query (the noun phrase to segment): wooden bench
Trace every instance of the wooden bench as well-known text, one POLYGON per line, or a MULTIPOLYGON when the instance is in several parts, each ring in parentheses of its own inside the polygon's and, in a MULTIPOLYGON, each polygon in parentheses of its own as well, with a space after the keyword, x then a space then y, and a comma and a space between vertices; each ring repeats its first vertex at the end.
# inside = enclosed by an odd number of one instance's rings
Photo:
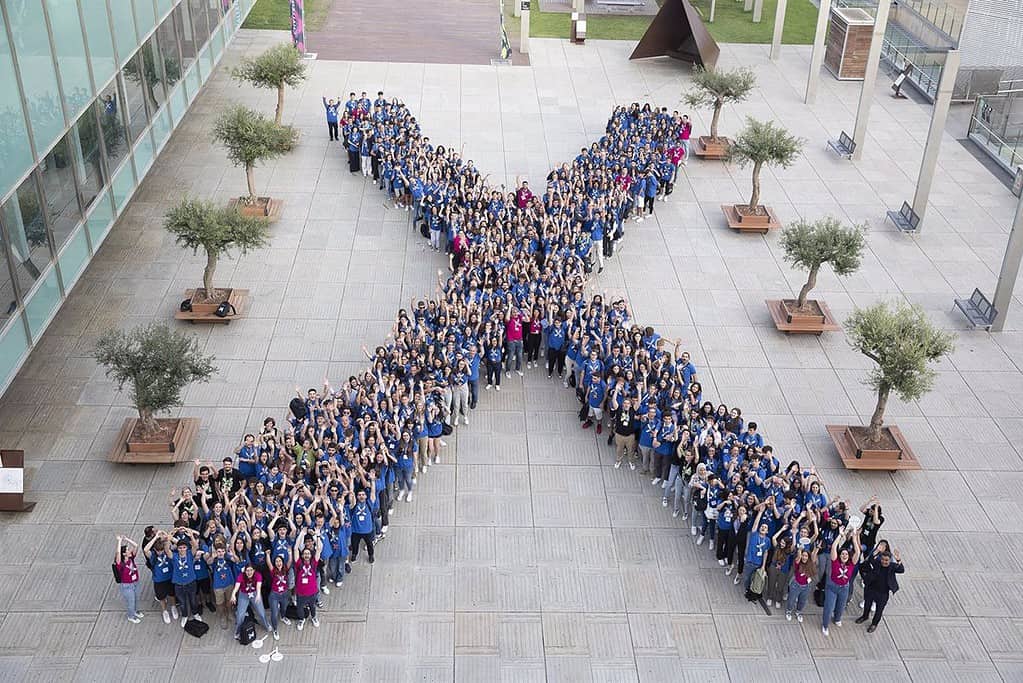
POLYGON ((137 421, 137 418, 128 418, 124 423, 116 438, 114 448, 108 457, 109 461, 117 463, 142 464, 169 464, 192 461, 191 448, 199 432, 200 418, 180 418, 178 428, 174 436, 175 447, 173 451, 167 450, 159 451, 154 449, 144 452, 127 451, 127 441, 137 421))
POLYGON ((837 140, 829 139, 826 144, 840 156, 850 160, 856 148, 856 144, 843 130, 837 140))
POLYGON ((954 299, 955 307, 959 308, 965 315, 973 327, 980 326, 989 329, 997 316, 997 311, 993 305, 979 289, 975 288, 969 299, 954 299))
POLYGON ((900 231, 907 232, 914 232, 917 228, 919 224, 920 218, 908 203, 904 202, 902 206, 898 212, 889 210, 886 215, 900 231))
MULTIPOLYGON (((177 310, 174 316, 175 320, 183 320, 191 323, 210 324, 229 324, 232 320, 241 317, 243 305, 248 296, 249 290, 233 288, 227 302, 235 308, 235 313, 222 318, 213 313, 203 313, 192 311, 185 311, 177 310)), ((194 289, 190 289, 185 292, 186 299, 191 299, 194 293, 194 289)))

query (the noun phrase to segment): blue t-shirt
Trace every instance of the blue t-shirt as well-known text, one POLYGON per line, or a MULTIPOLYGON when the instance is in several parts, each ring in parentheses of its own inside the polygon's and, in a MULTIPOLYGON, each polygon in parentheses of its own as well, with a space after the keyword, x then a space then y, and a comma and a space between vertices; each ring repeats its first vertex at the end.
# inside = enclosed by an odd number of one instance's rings
POLYGON ((152 566, 153 578, 155 583, 165 582, 171 580, 172 570, 170 560, 164 552, 151 551, 150 562, 152 566))
POLYGON ((368 498, 366 502, 358 502, 349 507, 353 533, 364 534, 372 533, 374 528, 373 523, 373 512, 368 498))
POLYGON ((184 557, 175 552, 171 559, 172 581, 175 585, 184 585, 196 581, 195 566, 195 559, 191 550, 187 550, 184 557))
POLYGON ((213 558, 209 564, 211 577, 211 584, 213 589, 225 589, 231 586, 235 582, 237 571, 233 564, 226 556, 223 558, 213 558))

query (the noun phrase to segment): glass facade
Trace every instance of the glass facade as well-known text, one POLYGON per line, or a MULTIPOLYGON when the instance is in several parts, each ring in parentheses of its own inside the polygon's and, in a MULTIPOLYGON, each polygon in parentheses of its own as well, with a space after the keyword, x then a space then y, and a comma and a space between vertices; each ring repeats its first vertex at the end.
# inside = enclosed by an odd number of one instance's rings
POLYGON ((238 13, 245 17, 255 0, 20 0, 0 3, 0 165, 0 394, 4 390, 102 243, 222 53, 225 40, 235 34, 238 13))

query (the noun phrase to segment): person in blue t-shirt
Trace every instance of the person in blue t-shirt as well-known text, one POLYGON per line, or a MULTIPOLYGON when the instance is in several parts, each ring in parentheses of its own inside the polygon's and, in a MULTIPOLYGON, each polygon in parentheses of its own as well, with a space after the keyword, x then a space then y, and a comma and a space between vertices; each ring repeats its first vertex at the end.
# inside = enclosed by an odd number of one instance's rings
POLYGON ((214 548, 212 556, 204 556, 209 568, 210 579, 216 606, 222 616, 221 629, 227 629, 233 616, 227 606, 228 598, 239 570, 227 556, 225 546, 219 545, 214 548))
POLYGON ((198 605, 195 567, 197 555, 201 556, 195 536, 196 532, 189 529, 178 530, 191 534, 191 541, 180 537, 175 545, 177 551, 173 553, 168 545, 165 551, 171 561, 171 579, 174 586, 175 595, 180 606, 181 622, 183 628, 190 618, 202 620, 198 605))
POLYGON ((377 498, 375 488, 371 483, 368 495, 366 489, 359 490, 350 500, 348 510, 352 531, 351 536, 350 563, 357 563, 361 542, 365 542, 367 549, 369 564, 374 563, 374 521, 373 504, 377 498))
POLYGON ((322 98, 325 111, 330 142, 339 140, 338 122, 339 98, 328 100, 325 96, 322 98))
POLYGON ((177 620, 179 616, 174 594, 174 585, 172 581, 172 572, 171 559, 169 551, 171 540, 170 536, 164 531, 157 531, 143 548, 148 561, 149 566, 152 572, 155 598, 162 604, 163 610, 162 614, 164 623, 170 624, 172 619, 177 620))

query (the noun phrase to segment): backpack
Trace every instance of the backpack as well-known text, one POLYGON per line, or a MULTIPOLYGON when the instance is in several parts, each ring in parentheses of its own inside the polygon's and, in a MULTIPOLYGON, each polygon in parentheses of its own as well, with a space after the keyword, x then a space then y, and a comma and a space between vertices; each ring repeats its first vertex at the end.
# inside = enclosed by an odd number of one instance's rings
POLYGON ((443 423, 442 428, 442 435, 447 436, 451 435, 453 432, 453 426, 447 423, 443 423))
POLYGON ((295 397, 289 402, 289 409, 294 416, 298 419, 301 420, 305 418, 307 414, 306 404, 301 398, 295 397))
POLYGON ((813 593, 813 599, 815 604, 820 607, 824 607, 824 589, 818 586, 815 589, 813 593))
POLYGON ((183 299, 179 305, 180 312, 192 312, 192 306, 191 299, 183 299))
POLYGON ((755 602, 761 598, 766 582, 766 572, 763 567, 759 567, 755 571, 751 579, 749 588, 746 592, 745 596, 748 601, 755 602))
POLYGON ((230 315, 232 316, 237 314, 235 307, 227 301, 225 301, 220 303, 214 313, 217 317, 224 318, 230 315))
POLYGON ((256 638, 255 621, 247 614, 241 625, 239 635, 239 643, 244 646, 252 643, 256 638))
POLYGON ((299 620, 303 617, 298 608, 297 604, 289 602, 289 603, 285 609, 285 615, 288 619, 295 620, 299 620))
POLYGON ((420 228, 420 232, 423 237, 428 239, 430 237, 428 224, 424 220, 420 228))
POLYGON ((196 638, 200 638, 206 634, 209 629, 209 625, 196 619, 189 619, 184 626, 184 631, 196 638))
POLYGON ((112 563, 111 566, 115 583, 122 583, 121 579, 121 575, 119 571, 116 563, 112 563))

